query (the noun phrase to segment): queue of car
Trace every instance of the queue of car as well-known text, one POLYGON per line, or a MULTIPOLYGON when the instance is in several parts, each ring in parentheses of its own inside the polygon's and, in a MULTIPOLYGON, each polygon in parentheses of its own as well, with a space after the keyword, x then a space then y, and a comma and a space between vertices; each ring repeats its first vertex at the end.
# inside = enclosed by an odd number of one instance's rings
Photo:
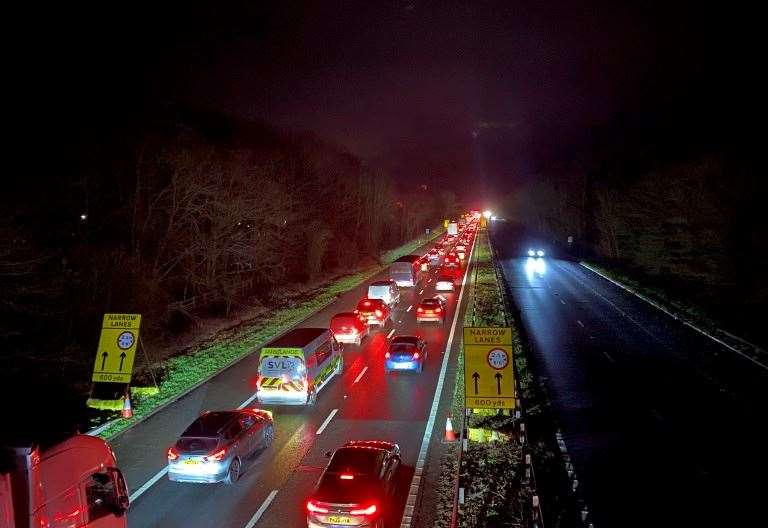
MULTIPOLYGON (((359 301, 353 310, 334 314, 327 328, 295 328, 274 340, 260 350, 255 399, 260 403, 275 404, 314 405, 319 393, 333 377, 343 373, 342 344, 360 346, 374 328, 384 331, 393 324, 393 312, 401 302, 400 287, 417 286, 424 282, 432 267, 436 273, 435 291, 452 293, 462 274, 461 264, 474 238, 475 226, 471 223, 461 227, 456 235, 447 235, 423 256, 411 255, 397 260, 392 267, 390 279, 375 281, 369 284, 364 298, 359 301)), ((389 513, 387 509, 395 490, 396 473, 400 463, 400 447, 392 442, 364 440, 348 442, 328 455, 330 459, 305 507, 308 527, 350 526, 382 528, 389 513)), ((271 445, 275 436, 272 412, 255 407, 232 410, 203 412, 181 435, 177 442, 167 450, 168 479, 176 482, 233 484, 261 452, 271 445)), ((384 371, 423 371, 428 355, 428 344, 417 335, 393 335, 392 331, 384 357, 384 371)), ((440 293, 417 302, 415 313, 416 323, 445 323, 448 309, 448 300, 440 293)))

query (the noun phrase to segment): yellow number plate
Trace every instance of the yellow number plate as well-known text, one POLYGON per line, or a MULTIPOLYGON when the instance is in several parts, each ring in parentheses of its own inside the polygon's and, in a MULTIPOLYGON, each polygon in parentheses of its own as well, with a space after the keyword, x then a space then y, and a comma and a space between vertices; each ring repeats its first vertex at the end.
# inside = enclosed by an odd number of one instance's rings
POLYGON ((332 516, 328 516, 328 522, 332 524, 348 525, 352 525, 353 523, 352 519, 348 517, 331 515, 332 516))
POLYGON ((198 460, 192 459, 186 459, 185 461, 184 459, 184 464, 190 465, 194 465, 199 463, 198 460))

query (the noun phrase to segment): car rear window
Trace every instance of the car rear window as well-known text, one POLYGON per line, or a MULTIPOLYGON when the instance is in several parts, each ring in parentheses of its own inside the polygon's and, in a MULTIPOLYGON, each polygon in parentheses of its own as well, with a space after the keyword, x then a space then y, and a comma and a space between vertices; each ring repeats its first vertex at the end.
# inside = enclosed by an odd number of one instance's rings
POLYGON ((453 278, 448 276, 441 276, 438 278, 438 282, 453 282, 453 278))
POLYGON ((390 353, 396 354, 401 353, 411 354, 415 349, 415 345, 408 343, 392 343, 389 349, 390 353))
POLYGON ((384 301, 377 299, 367 299, 360 301, 357 308, 361 311, 372 311, 376 309, 380 309, 384 301))
POLYGON ((182 452, 191 454, 200 453, 208 453, 215 449, 219 442, 218 437, 190 437, 182 436, 177 443, 177 449, 182 452))
POLYGON ((384 455, 383 451, 378 449, 366 448, 340 448, 335 452, 327 469, 327 473, 351 473, 355 475, 368 475, 376 473, 378 467, 384 455))
POLYGON ((218 431, 222 429, 235 415, 235 413, 229 412, 208 412, 199 417, 186 429, 182 435, 184 437, 211 437, 216 438, 218 435, 218 431))
POLYGON ((430 308, 439 307, 441 303, 437 300, 431 299, 428 300, 426 300, 422 301, 421 305, 425 307, 430 308))
POLYGON ((331 323, 332 327, 336 327, 344 325, 354 326, 358 320, 358 316, 354 314, 346 314, 344 315, 337 315, 333 317, 331 323))

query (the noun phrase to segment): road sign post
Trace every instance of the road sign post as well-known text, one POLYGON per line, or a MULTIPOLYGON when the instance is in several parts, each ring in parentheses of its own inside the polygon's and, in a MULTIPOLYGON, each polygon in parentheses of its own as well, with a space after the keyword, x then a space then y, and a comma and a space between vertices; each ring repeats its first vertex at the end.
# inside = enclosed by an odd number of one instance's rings
POLYGON ((141 314, 104 314, 102 329, 93 370, 92 382, 130 383, 135 355, 139 339, 139 332, 141 320, 141 314))
POLYGON ((515 409, 515 388, 511 328, 465 327, 464 332, 465 403, 465 407, 475 409, 515 409))

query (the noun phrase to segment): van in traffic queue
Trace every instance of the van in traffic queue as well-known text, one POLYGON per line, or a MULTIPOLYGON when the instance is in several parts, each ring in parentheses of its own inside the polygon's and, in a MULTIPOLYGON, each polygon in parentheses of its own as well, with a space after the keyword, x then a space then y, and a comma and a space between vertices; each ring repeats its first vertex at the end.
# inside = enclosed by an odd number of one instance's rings
POLYGON ((297 328, 276 339, 261 349, 257 382, 257 400, 262 403, 297 405, 311 405, 315 403, 318 393, 335 374, 341 374, 343 370, 343 359, 342 348, 328 328, 297 328))

